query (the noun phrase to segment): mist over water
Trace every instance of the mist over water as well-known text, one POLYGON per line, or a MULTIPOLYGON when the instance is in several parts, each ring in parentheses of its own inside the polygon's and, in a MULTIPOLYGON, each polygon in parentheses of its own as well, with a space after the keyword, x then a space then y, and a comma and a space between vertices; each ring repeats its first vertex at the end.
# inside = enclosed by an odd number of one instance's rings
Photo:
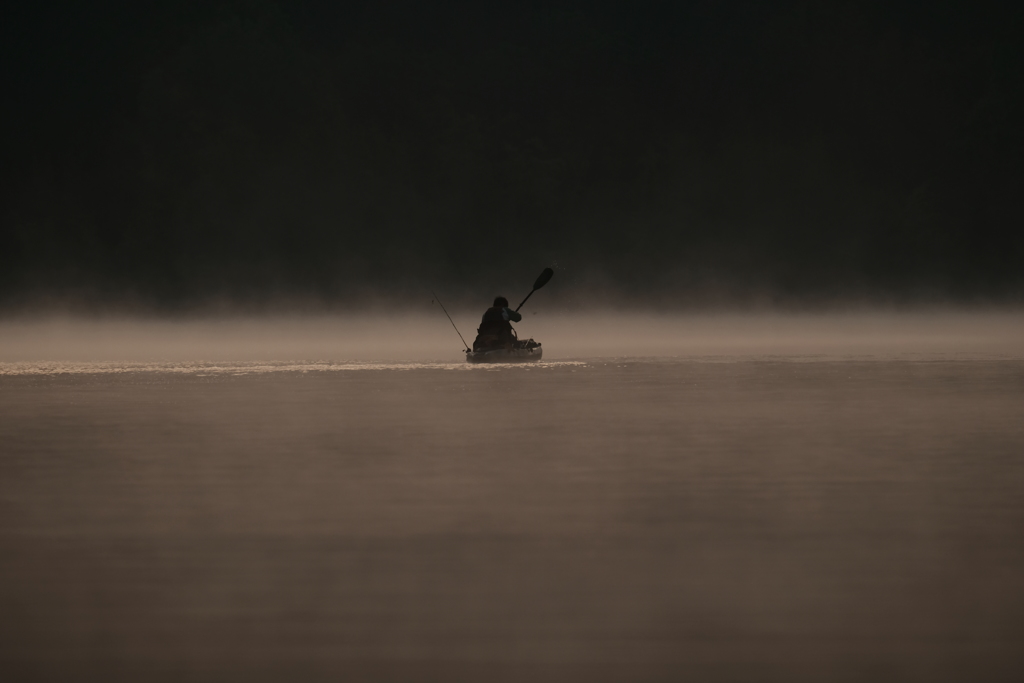
MULTIPOLYGON (((661 315, 547 312, 538 305, 516 328, 544 343, 544 363, 474 367, 462 359, 458 338, 439 310, 432 314, 170 320, 8 320, 0 324, 0 610, 0 664, 17 679, 134 680, 480 680, 625 681, 1014 680, 1023 664, 1024 575, 1024 325, 1014 312, 661 315)), ((470 343, 478 314, 452 315, 470 343)))
MULTIPOLYGON (((1024 317, 1017 311, 860 312, 815 314, 755 313, 654 314, 599 311, 562 313, 537 306, 538 310, 524 309, 524 321, 516 326, 521 338, 533 337, 544 344, 545 360, 615 357, 668 357, 696 359, 732 359, 853 360, 1020 359, 1024 353, 1024 317)), ((358 314, 323 316, 229 317, 214 319, 92 319, 77 317, 7 320, 0 323, 0 362, 7 364, 43 361, 133 363, 296 361, 345 362, 463 362, 461 340, 439 308, 428 313, 358 314)), ((481 313, 455 311, 452 316, 466 342, 472 344, 481 313)))

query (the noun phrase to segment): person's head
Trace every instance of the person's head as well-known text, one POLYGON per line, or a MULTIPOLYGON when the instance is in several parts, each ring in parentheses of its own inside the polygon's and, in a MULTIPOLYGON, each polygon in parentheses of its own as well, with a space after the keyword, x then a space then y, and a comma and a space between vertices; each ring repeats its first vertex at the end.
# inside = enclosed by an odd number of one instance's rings
POLYGON ((508 307, 508 302, 506 298, 502 296, 499 296, 494 299, 493 306, 496 307, 508 307))

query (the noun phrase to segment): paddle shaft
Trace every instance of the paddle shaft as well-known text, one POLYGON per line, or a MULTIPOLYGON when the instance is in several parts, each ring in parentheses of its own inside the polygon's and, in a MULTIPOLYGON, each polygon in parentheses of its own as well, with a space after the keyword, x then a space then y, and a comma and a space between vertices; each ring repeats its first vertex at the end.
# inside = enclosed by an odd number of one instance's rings
POLYGON ((515 310, 517 313, 522 306, 523 306, 533 293, 545 285, 550 280, 553 275, 553 270, 550 268, 545 268, 535 282, 531 291, 515 310))
POLYGON ((519 310, 526 302, 535 291, 538 291, 534 288, 527 296, 519 305, 515 310, 517 313, 519 310))

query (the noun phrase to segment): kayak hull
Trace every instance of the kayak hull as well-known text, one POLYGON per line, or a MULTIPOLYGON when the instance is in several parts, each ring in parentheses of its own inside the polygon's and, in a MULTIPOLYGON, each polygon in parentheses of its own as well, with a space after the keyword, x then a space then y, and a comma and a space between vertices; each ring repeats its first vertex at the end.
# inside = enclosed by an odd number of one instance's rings
POLYGON ((511 363, 534 362, 541 360, 543 352, 539 344, 533 348, 499 349, 494 349, 482 351, 470 351, 466 353, 467 362, 474 363, 511 363))

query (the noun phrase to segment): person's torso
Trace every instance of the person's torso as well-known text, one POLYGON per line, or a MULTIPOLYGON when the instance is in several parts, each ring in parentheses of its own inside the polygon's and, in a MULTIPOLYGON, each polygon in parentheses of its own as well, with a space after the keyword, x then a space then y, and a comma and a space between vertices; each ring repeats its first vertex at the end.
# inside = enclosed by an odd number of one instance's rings
POLYGON ((509 322, 505 317, 503 307, 491 307, 483 315, 478 332, 482 334, 491 333, 498 333, 504 331, 511 330, 511 326, 509 322))

